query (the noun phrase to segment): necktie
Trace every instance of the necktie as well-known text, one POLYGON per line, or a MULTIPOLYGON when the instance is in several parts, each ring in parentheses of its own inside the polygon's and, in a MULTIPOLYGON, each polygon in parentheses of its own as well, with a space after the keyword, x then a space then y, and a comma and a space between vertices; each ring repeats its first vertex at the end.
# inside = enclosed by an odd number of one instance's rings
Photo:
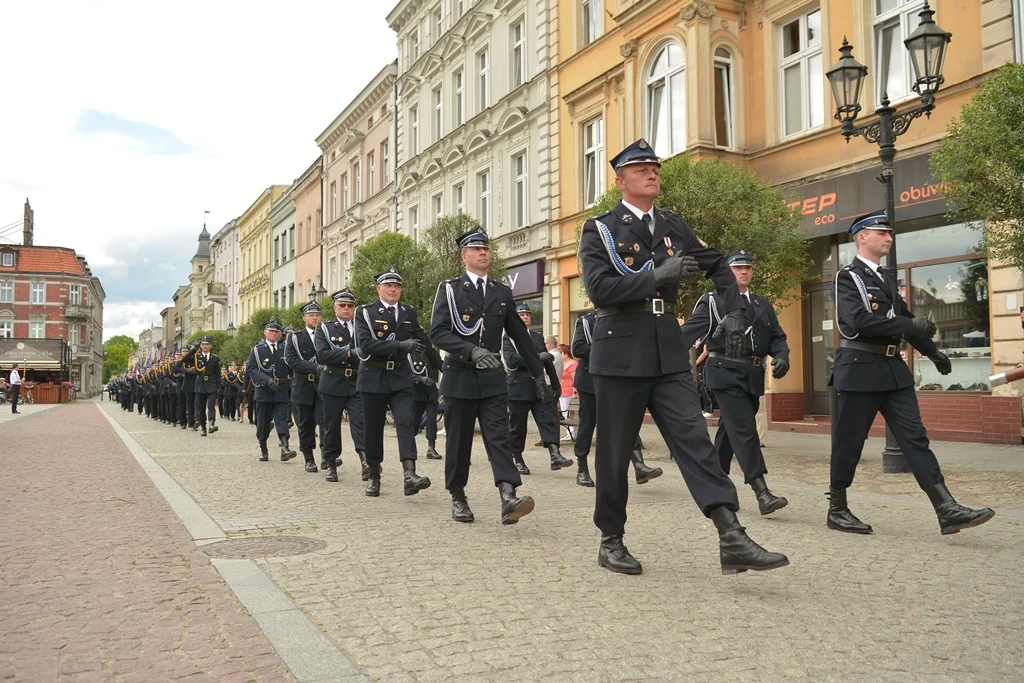
POLYGON ((347 333, 350 338, 353 336, 352 330, 349 322, 345 321, 344 323, 343 321, 343 326, 345 329, 347 333))
POLYGON ((389 306, 389 309, 394 320, 397 325, 398 319, 398 315, 397 306, 389 306))
POLYGON ((481 301, 485 301, 485 293, 484 278, 477 278, 477 290, 479 294, 481 301))
POLYGON ((653 216, 649 213, 645 213, 642 219, 649 229, 653 237, 654 230, 653 221, 653 216))
POLYGON ((276 354, 276 344, 271 344, 270 346, 272 353, 272 354, 276 354))

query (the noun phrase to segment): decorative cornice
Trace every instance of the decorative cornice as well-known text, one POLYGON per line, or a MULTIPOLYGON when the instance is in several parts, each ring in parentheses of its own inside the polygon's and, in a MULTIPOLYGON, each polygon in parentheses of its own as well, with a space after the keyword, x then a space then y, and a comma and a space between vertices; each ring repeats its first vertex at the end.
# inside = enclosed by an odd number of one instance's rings
POLYGON ((694 20, 698 17, 705 20, 710 20, 715 14, 718 8, 714 4, 700 0, 695 0, 691 4, 684 6, 680 11, 680 19, 685 22, 690 22, 694 20))

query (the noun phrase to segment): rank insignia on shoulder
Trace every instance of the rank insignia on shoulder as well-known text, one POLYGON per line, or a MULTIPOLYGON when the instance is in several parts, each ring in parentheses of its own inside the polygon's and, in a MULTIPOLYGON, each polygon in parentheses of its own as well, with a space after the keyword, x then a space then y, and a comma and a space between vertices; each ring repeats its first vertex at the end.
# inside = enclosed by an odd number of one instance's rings
POLYGON ((638 243, 634 243, 633 248, 634 252, 639 252, 640 250, 640 246, 638 243))
POLYGON ((623 258, 624 262, 627 266, 632 266, 634 262, 634 258, 632 256, 628 256, 623 258))
POLYGON ((622 215, 621 219, 623 223, 630 224, 633 220, 633 214, 631 213, 627 213, 623 215, 622 215))

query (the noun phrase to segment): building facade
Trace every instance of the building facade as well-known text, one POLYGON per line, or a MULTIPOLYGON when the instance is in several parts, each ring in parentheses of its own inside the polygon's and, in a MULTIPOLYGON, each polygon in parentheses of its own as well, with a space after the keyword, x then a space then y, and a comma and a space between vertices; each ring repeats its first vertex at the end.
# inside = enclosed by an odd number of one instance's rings
POLYGON ((139 345, 134 354, 134 361, 129 361, 129 367, 131 367, 137 362, 144 362, 150 360, 157 359, 165 355, 165 351, 162 326, 158 325, 153 325, 140 332, 138 339, 139 345))
POLYGON ((162 310, 160 314, 164 340, 164 348, 171 351, 182 348, 189 335, 186 332, 186 317, 185 312, 186 302, 190 291, 188 286, 179 286, 172 297, 173 305, 162 310))
MULTIPOLYGON (((315 140, 322 151, 322 203, 325 215, 322 241, 324 286, 331 292, 348 283, 352 260, 360 246, 377 234, 396 230, 393 190, 393 134, 397 65, 393 63, 384 67, 315 140)), ((315 281, 308 278, 303 287, 306 294, 315 281)))
POLYGON ((269 218, 272 246, 271 262, 272 266, 271 277, 272 305, 276 307, 289 307, 294 305, 296 300, 296 216, 294 196, 297 185, 297 181, 287 188, 278 199, 274 201, 270 209, 269 218))
POLYGON ((296 301, 308 301, 308 292, 315 283, 324 281, 323 275, 321 239, 323 226, 322 211, 322 156, 307 168, 298 180, 295 192, 295 206, 297 237, 297 255, 295 265, 296 301))
POLYGON ((191 265, 186 306, 187 310, 187 337, 196 332, 213 329, 213 303, 208 299, 214 278, 210 246, 211 238, 204 223, 203 229, 198 237, 197 251, 190 261, 191 265))
POLYGON ((210 246, 212 256, 215 281, 224 284, 224 303, 219 303, 214 299, 214 329, 225 330, 239 327, 239 301, 238 297, 239 283, 239 233, 237 219, 232 219, 213 236, 210 246))
POLYGON ((256 199, 238 219, 239 231, 239 247, 241 264, 239 288, 240 315, 238 324, 244 324, 256 309, 271 306, 271 242, 269 212, 271 204, 278 199, 288 186, 280 185, 272 185, 262 191, 256 199))

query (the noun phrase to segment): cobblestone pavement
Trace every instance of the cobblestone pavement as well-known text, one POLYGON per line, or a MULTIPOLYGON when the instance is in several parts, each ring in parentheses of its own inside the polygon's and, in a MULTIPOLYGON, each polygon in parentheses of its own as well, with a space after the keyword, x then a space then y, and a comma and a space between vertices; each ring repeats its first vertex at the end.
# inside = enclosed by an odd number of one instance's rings
MULTIPOLYGON (((948 444, 935 445, 955 495, 980 501, 1000 501, 993 523, 943 538, 930 507, 907 475, 874 476, 878 459, 867 451, 850 501, 858 515, 876 527, 873 536, 844 535, 824 528, 827 441, 770 433, 768 457, 773 489, 791 499, 790 507, 765 519, 758 515, 751 491, 740 488, 741 518, 754 540, 790 556, 792 567, 723 578, 717 565, 717 538, 712 524, 698 513, 675 468, 661 457, 666 476, 631 491, 627 543, 646 568, 640 578, 611 574, 595 565, 599 535, 592 523, 593 490, 576 487, 572 471, 550 472, 541 448, 526 453, 534 472, 519 491, 536 497, 537 510, 514 527, 499 525, 498 500, 478 437, 468 495, 478 521, 468 526, 452 522, 440 461, 419 460, 419 473, 432 477, 433 487, 413 497, 403 497, 393 432, 388 432, 381 498, 366 499, 347 430, 339 485, 303 471, 301 459, 260 463, 252 426, 229 422, 207 440, 103 405, 231 536, 303 535, 328 542, 326 550, 301 556, 256 560, 263 570, 371 679, 385 681, 728 681, 781 680, 852 681, 1021 680, 1024 663, 1024 595, 1019 570, 1024 511, 1019 478, 1024 449, 967 445, 979 458, 945 456, 948 444)), ((660 459, 656 435, 644 427, 651 460, 660 459)))
POLYGON ((95 402, 77 402, 31 416, 27 405, 24 418, 0 428, 0 641, 0 679, 32 682, 57 681, 284 681, 293 680, 269 641, 195 544, 171 509, 97 409, 95 402))

